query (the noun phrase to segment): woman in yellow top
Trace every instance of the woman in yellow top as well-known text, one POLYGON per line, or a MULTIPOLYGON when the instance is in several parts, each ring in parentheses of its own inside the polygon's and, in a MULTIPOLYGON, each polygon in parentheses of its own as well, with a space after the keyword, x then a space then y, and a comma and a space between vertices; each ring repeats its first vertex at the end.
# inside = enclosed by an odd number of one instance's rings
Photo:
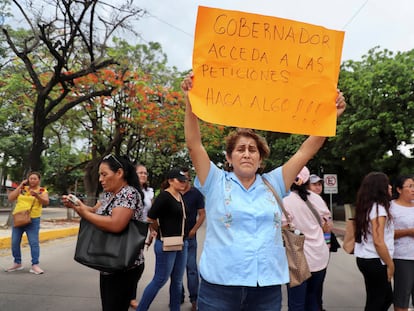
POLYGON ((31 251, 32 265, 29 273, 40 274, 45 273, 39 266, 39 253, 40 255, 39 239, 40 219, 42 211, 42 205, 49 205, 49 197, 46 188, 40 187, 40 173, 36 172, 31 172, 25 180, 14 190, 8 194, 8 200, 13 201, 17 200, 13 214, 25 210, 31 209, 31 223, 25 226, 19 227, 13 227, 12 232, 12 254, 14 258, 14 262, 12 266, 5 271, 10 272, 17 271, 23 269, 20 246, 23 233, 26 232, 31 251))

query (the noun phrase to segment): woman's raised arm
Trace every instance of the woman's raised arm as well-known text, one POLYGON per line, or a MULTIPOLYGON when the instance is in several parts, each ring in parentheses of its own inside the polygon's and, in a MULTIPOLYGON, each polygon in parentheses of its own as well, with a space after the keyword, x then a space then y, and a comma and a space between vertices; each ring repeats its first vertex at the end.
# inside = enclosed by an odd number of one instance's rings
MULTIPOLYGON (((287 191, 291 185, 294 181, 297 175, 301 170, 308 162, 319 150, 323 145, 327 137, 309 136, 303 143, 298 150, 283 166, 283 176, 287 191)), ((337 117, 341 116, 344 111, 345 111, 346 105, 345 99, 342 93, 338 89, 338 95, 335 102, 337 110, 337 117)))
POLYGON ((208 175, 210 167, 210 160, 208 155, 202 143, 201 135, 197 116, 193 113, 190 101, 188 96, 188 92, 192 87, 192 75, 188 75, 183 81, 181 85, 182 89, 185 94, 185 101, 186 105, 184 125, 185 137, 187 147, 193 164, 195 168, 196 173, 201 184, 203 185, 208 175))

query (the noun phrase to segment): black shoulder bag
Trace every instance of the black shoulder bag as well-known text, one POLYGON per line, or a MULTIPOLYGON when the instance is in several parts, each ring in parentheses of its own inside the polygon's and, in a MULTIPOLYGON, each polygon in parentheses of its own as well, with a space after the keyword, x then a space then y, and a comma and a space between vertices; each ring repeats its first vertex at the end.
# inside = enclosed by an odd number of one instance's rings
POLYGON ((114 233, 101 230, 93 224, 84 219, 81 219, 74 260, 84 265, 97 270, 110 273, 125 270, 133 266, 139 253, 144 247, 148 229, 148 223, 131 219, 125 229, 119 233, 114 233))

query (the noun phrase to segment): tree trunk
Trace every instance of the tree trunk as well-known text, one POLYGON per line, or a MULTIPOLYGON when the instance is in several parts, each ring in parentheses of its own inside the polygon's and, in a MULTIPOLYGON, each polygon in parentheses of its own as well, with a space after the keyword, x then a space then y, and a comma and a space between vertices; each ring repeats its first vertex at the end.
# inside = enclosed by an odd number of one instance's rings
POLYGON ((99 173, 99 169, 100 159, 92 159, 87 165, 85 169, 84 184, 86 195, 87 196, 85 204, 92 206, 95 205, 97 196, 99 195, 98 191, 99 185, 99 181, 97 177, 99 173))
POLYGON ((42 167, 41 162, 41 152, 47 148, 43 142, 44 136, 44 131, 46 126, 46 122, 45 117, 43 114, 43 108, 45 104, 42 99, 38 99, 34 110, 33 127, 32 142, 32 146, 29 155, 28 163, 30 164, 26 168, 26 174, 31 171, 40 171, 42 167))
POLYGON ((44 150, 44 146, 42 141, 44 136, 40 137, 35 137, 35 135, 33 135, 33 142, 32 147, 30 151, 29 158, 29 165, 26 170, 26 174, 31 171, 40 171, 41 167, 41 152, 44 150), (39 139, 41 140, 40 144, 39 141, 34 141, 39 139))

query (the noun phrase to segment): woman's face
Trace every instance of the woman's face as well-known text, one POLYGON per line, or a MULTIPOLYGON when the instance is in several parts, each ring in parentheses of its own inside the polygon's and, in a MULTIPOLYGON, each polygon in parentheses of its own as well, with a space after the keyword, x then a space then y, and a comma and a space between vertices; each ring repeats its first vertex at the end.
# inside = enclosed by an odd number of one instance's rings
POLYGON ((140 181, 141 186, 145 183, 147 182, 148 178, 148 174, 147 170, 145 166, 139 165, 138 167, 137 165, 136 171, 139 178, 139 183, 140 181))
POLYGON ((187 183, 187 181, 181 181, 176 178, 171 178, 173 179, 169 179, 168 182, 171 188, 172 188, 176 191, 181 192, 185 190, 187 183))
POLYGON ((107 163, 101 163, 99 167, 99 182, 100 182, 102 186, 104 191, 109 192, 114 192, 118 190, 120 190, 119 189, 123 183, 123 173, 122 169, 118 169, 116 172, 112 171, 107 163))
POLYGON ((403 187, 396 190, 398 190, 400 199, 401 199, 408 202, 414 201, 414 180, 409 178, 405 180, 402 186, 403 187))
POLYGON ((314 183, 310 183, 309 185, 309 189, 313 192, 320 195, 322 192, 322 182, 319 181, 319 182, 314 183))
POLYGON ((233 166, 233 170, 235 174, 239 177, 244 178, 249 178, 253 177, 256 173, 261 164, 261 156, 256 142, 253 138, 249 137, 242 136, 236 141, 235 147, 230 156, 226 155, 227 162, 233 166))
POLYGON ((28 185, 32 188, 39 186, 40 182, 40 178, 35 174, 31 174, 30 176, 29 174, 28 181, 28 185))

